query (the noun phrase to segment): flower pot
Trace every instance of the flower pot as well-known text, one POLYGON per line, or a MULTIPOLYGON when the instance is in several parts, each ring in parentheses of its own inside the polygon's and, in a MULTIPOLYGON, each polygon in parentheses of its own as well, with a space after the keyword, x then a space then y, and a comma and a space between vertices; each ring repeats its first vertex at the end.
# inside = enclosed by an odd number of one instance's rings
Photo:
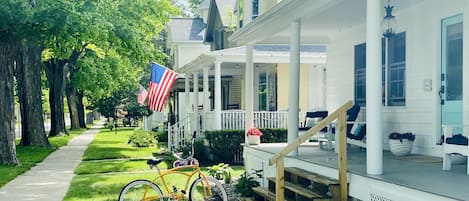
POLYGON ((411 152, 412 148, 413 141, 411 141, 407 139, 401 139, 403 140, 397 139, 390 139, 389 142, 390 149, 393 154, 397 156, 403 156, 407 155, 411 152))
POLYGON ((259 145, 260 143, 260 136, 254 135, 248 135, 247 137, 247 141, 249 145, 259 145))

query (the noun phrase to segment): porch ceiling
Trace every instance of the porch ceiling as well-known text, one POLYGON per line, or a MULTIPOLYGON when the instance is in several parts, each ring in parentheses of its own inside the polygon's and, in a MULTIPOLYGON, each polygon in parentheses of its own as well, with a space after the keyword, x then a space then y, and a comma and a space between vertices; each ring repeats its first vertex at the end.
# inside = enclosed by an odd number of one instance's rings
MULTIPOLYGON (((237 45, 243 45, 253 43, 288 43, 290 34, 288 29, 291 22, 297 19, 301 19, 301 29, 302 43, 315 44, 328 44, 330 37, 362 24, 365 24, 366 18, 366 0, 313 0, 283 0, 271 9, 261 15, 253 21, 234 33, 229 40, 237 45)), ((400 1, 392 0, 391 3, 395 8, 394 13, 398 13, 401 10, 416 4, 423 0, 410 0, 400 1)), ((387 0, 382 0, 382 5, 386 4, 387 0)))
MULTIPOLYGON (((224 63, 246 63, 246 57, 245 46, 239 47, 214 51, 208 53, 204 53, 200 55, 195 59, 182 67, 178 72, 183 73, 192 73, 197 71, 201 71, 204 67, 208 67, 212 68, 216 61, 224 63)), ((290 63, 290 53, 288 45, 264 45, 262 46, 256 46, 253 51, 253 61, 256 63, 290 63)), ((307 64, 325 64, 326 60, 325 47, 321 46, 302 46, 301 57, 301 62, 307 64)))

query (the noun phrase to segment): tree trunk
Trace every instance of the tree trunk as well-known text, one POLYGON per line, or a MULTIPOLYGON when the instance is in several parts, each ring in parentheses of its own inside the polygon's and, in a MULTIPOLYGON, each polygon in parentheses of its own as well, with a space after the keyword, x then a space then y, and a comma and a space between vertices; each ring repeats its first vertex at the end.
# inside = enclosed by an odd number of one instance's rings
POLYGON ((67 83, 66 90, 65 90, 67 98, 67 102, 69 110, 71 125, 71 130, 75 130, 80 128, 79 121, 78 111, 77 102, 78 104, 77 97, 77 91, 75 87, 73 85, 71 81, 73 77, 73 75, 71 75, 73 72, 74 71, 70 71, 71 74, 70 73, 69 79, 67 83))
POLYGON ((16 156, 15 135, 14 101, 14 61, 17 50, 17 45, 13 37, 0 37, 0 107, 0 164, 7 164, 9 165, 20 164, 16 156))
POLYGON ((83 103, 83 101, 84 95, 82 91, 77 91, 77 98, 78 102, 77 103, 78 113, 78 117, 80 128, 86 128, 85 115, 85 109, 83 103))
POLYGON ((41 57, 41 47, 22 41, 16 62, 16 74, 18 89, 18 95, 20 103, 20 108, 22 120, 22 136, 20 144, 26 146, 33 146, 50 147, 50 144, 47 138, 44 127, 43 111, 41 97, 41 65, 40 61, 41 57))
POLYGON ((68 134, 65 128, 64 113, 64 97, 63 97, 65 85, 65 75, 64 70, 66 61, 53 59, 45 62, 46 67, 46 75, 48 80, 49 90, 49 97, 51 113, 51 127, 50 131, 49 136, 56 136, 62 133, 68 134))

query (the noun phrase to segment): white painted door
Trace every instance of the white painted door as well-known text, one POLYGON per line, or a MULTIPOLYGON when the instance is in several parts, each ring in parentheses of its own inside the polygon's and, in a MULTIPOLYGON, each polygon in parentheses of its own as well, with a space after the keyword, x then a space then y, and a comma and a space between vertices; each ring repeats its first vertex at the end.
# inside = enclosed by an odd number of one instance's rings
POLYGON ((442 20, 442 35, 441 77, 441 87, 439 93, 441 100, 441 123, 444 129, 448 127, 452 128, 452 134, 462 133, 462 122, 463 114, 462 116, 463 106, 462 102, 463 80, 463 70, 462 66, 463 54, 463 16, 461 15, 450 17, 442 20))

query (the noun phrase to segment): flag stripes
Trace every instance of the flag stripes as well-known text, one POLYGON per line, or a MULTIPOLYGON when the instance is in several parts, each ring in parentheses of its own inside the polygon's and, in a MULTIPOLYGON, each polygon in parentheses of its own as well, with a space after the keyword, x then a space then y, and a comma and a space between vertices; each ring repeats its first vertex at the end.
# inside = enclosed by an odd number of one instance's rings
POLYGON ((139 84, 139 90, 137 94, 137 102, 142 105, 144 105, 146 98, 147 100, 148 95, 148 91, 139 84))
POLYGON ((153 70, 152 75, 152 80, 150 81, 148 97, 149 99, 148 106, 150 110, 158 111, 162 110, 167 97, 168 97, 170 91, 173 84, 176 79, 177 73, 159 65, 154 63, 152 63, 153 70))

